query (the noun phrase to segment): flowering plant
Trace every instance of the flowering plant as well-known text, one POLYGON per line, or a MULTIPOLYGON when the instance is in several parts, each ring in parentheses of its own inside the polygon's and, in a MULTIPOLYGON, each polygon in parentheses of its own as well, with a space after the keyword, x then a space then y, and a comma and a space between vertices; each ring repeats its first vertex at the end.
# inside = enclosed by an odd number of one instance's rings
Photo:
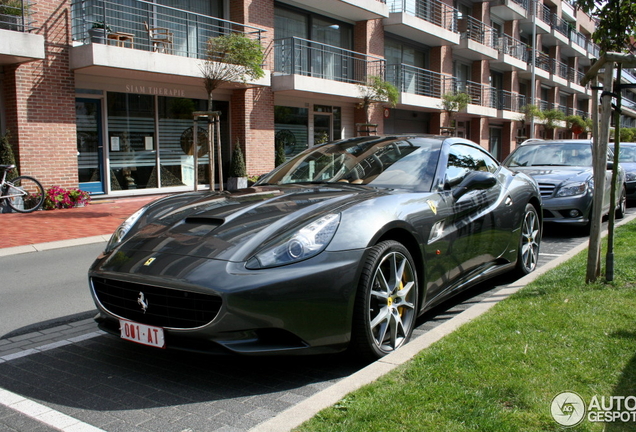
POLYGON ((90 202, 90 195, 88 192, 77 189, 65 189, 58 186, 50 187, 46 192, 43 208, 47 210, 78 207, 82 207, 90 202))

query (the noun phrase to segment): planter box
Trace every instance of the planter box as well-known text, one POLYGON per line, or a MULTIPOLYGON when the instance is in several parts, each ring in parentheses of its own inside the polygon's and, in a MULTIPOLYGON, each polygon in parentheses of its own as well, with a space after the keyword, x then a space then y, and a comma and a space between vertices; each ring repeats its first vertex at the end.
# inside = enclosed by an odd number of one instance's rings
POLYGON ((227 189, 230 190, 235 190, 247 188, 248 184, 247 181, 247 177, 229 177, 227 183, 227 189))

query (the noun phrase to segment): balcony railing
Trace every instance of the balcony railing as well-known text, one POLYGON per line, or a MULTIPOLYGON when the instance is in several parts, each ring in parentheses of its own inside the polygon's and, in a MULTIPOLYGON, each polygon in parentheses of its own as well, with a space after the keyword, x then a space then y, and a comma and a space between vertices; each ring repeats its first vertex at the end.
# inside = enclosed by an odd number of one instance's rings
POLYGON ((573 83, 579 85, 581 81, 584 76, 584 73, 573 68, 569 67, 568 70, 568 79, 573 83))
POLYGON ((558 76, 566 80, 568 79, 569 68, 567 64, 562 62, 555 59, 553 61, 553 73, 558 76))
POLYGON ((526 106, 526 96, 518 93, 503 90, 498 91, 498 109, 515 112, 522 112, 522 108, 526 106))
POLYGON ((384 77, 385 60, 379 57, 363 54, 334 46, 295 37, 274 40, 275 68, 276 73, 289 75, 293 74, 320 78, 343 82, 363 84, 367 82, 367 77, 373 75, 384 77))
POLYGON ((454 91, 456 87, 455 84, 456 79, 451 76, 413 66, 402 64, 392 64, 387 65, 386 80, 396 86, 400 92, 435 98, 440 98, 445 94, 454 91))
POLYGON ((536 8, 536 12, 537 18, 546 23, 551 25, 551 16, 552 14, 549 7, 538 2, 535 2, 536 8))
POLYGON ((471 16, 467 16, 459 21, 459 27, 462 34, 462 38, 467 38, 486 46, 497 49, 499 40, 498 33, 493 27, 487 25, 471 16))
POLYGON ((527 55, 528 45, 519 40, 512 37, 508 35, 504 34, 501 38, 501 42, 499 46, 500 51, 515 58, 520 60, 527 61, 527 55))
POLYGON ((22 32, 28 32, 35 29, 34 24, 33 15, 31 7, 36 4, 34 1, 24 0, 19 0, 19 1, 6 4, 0 3, 0 29, 10 30, 22 32))
POLYGON ((558 14, 551 14, 551 25, 554 30, 558 32, 567 37, 569 37, 570 27, 568 23, 557 15, 558 14))
POLYGON ((537 51, 536 56, 535 63, 536 67, 537 67, 548 72, 552 73, 552 63, 551 59, 548 54, 542 53, 544 52, 537 51))
POLYGON ((162 52, 194 58, 205 58, 207 41, 211 38, 232 32, 241 32, 254 39, 263 40, 264 29, 224 20, 216 17, 167 6, 144 0, 73 0, 72 5, 72 22, 73 38, 76 42, 114 44, 149 51, 158 51, 160 47, 162 52), (157 40, 152 38, 146 27, 161 28, 166 36, 165 41, 158 45, 157 40))
POLYGON ((390 7, 390 13, 403 12, 424 20, 451 31, 457 33, 458 10, 438 0, 392 0, 390 7))
POLYGON ((465 92, 471 97, 471 104, 492 108, 497 108, 497 89, 494 87, 471 81, 457 83, 458 86, 457 91, 465 92))

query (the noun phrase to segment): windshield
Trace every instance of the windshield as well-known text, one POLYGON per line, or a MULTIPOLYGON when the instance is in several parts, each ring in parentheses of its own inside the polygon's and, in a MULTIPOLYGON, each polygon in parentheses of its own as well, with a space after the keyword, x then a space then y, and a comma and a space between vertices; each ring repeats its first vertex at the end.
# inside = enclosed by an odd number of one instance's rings
POLYGON ((300 154, 260 180, 259 185, 270 184, 279 185, 301 183, 339 183, 391 188, 406 188, 421 191, 430 191, 439 152, 439 140, 422 138, 413 139, 399 138, 359 137, 312 148, 300 154))
POLYGON ((548 166, 592 166, 592 157, 591 146, 588 144, 554 144, 536 145, 524 145, 516 149, 505 161, 505 165, 511 167, 548 166))
MULTIPOLYGON (((636 162, 636 146, 630 145, 626 145, 621 142, 620 147, 619 162, 629 162, 633 163, 636 162)), ((614 146, 611 146, 611 149, 614 150, 614 146)))

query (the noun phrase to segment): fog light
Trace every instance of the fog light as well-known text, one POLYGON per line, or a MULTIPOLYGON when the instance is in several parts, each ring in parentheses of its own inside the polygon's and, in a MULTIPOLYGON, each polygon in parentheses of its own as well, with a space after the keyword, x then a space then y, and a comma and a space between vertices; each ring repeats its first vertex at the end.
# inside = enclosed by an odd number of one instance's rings
POLYGON ((578 210, 574 209, 569 211, 569 216, 572 218, 576 218, 581 216, 581 212, 578 210))

